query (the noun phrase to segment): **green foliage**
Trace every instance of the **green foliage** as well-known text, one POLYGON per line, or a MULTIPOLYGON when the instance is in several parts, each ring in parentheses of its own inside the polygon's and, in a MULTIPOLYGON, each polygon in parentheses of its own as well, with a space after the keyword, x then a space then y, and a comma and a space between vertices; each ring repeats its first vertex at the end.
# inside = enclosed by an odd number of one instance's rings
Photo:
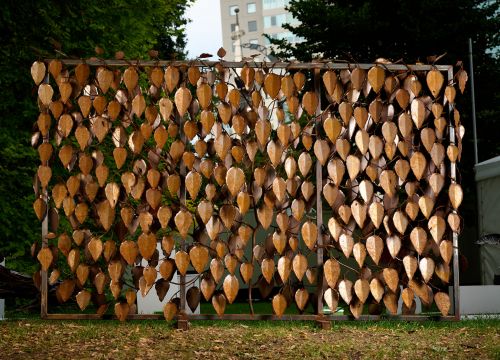
POLYGON ((27 272, 29 245, 40 238, 40 225, 32 209, 33 196, 32 182, 38 163, 38 155, 30 146, 31 129, 37 118, 36 91, 29 69, 34 60, 46 57, 87 57, 95 55, 94 49, 97 45, 105 50, 103 57, 113 57, 116 51, 124 51, 127 58, 143 58, 147 56, 147 51, 153 48, 157 49, 161 58, 183 58, 185 42, 184 26, 188 21, 182 16, 192 0, 127 0, 109 0, 105 2, 98 0, 29 0, 23 1, 5 0, 0 3, 0 56, 0 84, 2 88, 2 98, 0 102, 0 169, 1 173, 0 192, 0 258, 5 255, 9 267, 27 272))

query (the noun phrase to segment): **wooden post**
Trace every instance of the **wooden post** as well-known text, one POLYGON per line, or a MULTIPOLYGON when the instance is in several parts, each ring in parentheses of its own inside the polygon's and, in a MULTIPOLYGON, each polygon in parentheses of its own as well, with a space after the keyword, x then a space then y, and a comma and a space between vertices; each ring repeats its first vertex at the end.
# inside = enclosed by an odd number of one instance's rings
MULTIPOLYGON (((322 329, 329 327, 323 324, 324 320, 321 320, 323 313, 323 291, 324 287, 323 264, 324 251, 323 244, 323 236, 322 232, 323 222, 322 199, 322 174, 323 170, 320 162, 316 159, 316 214, 317 218, 316 220, 318 232, 317 239, 317 264, 318 268, 317 287, 317 306, 318 322, 322 329)), ((314 90, 318 100, 318 106, 316 110, 316 140, 319 140, 319 128, 322 124, 321 117, 322 110, 321 109, 321 82, 320 69, 314 69, 314 90)))
MULTIPOLYGON (((41 301, 41 310, 40 314, 42 319, 46 319, 48 314, 48 275, 47 271, 42 269, 41 272, 41 289, 40 293, 41 301)), ((47 237, 48 233, 48 225, 49 203, 48 191, 46 187, 45 189, 43 189, 42 197, 46 205, 46 209, 44 217, 42 221, 42 227, 41 231, 42 241, 42 248, 48 247, 48 241, 47 237)), ((44 135, 43 142, 45 143, 49 142, 49 131, 45 137, 44 135)), ((48 72, 44 80, 44 83, 49 83, 49 74, 48 72)))
MULTIPOLYGON (((453 247, 453 293, 454 297, 453 301, 454 307, 454 315, 456 320, 460 320, 460 294, 459 271, 459 264, 458 241, 458 232, 453 231, 452 239, 453 247)), ((453 122, 454 122, 453 116, 454 106, 451 102, 448 103, 449 113, 449 136, 450 144, 455 144, 456 140, 456 130, 453 122)), ((452 183, 456 183, 456 163, 451 161, 450 166, 450 176, 452 183)), ((448 84, 451 84, 453 80, 453 67, 450 65, 447 72, 448 84)), ((453 213, 457 213, 457 211, 453 209, 453 213)))
MULTIPOLYGON (((180 313, 177 320, 177 329, 187 330, 188 328, 187 320, 185 312, 186 308, 186 276, 181 274, 179 278, 180 304, 180 313)), ((181 179, 180 186, 180 200, 181 206, 185 207, 186 203, 186 188, 185 184, 186 172, 186 167, 183 160, 181 160, 180 167, 180 175, 181 179)), ((180 137, 181 141, 186 145, 187 139, 183 130, 184 120, 182 116, 176 111, 176 115, 178 120, 180 137)), ((181 239, 181 250, 185 251, 187 247, 185 239, 181 239)))

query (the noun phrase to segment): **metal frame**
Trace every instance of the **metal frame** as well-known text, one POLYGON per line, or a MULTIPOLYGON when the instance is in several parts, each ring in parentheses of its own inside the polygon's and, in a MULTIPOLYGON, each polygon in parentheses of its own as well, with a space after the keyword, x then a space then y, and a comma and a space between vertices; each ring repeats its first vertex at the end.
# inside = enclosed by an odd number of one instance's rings
MULTIPOLYGON (((316 116, 321 115, 321 70, 335 69, 339 70, 359 68, 367 70, 376 65, 381 66, 390 71, 428 71, 434 69, 447 73, 447 80, 450 85, 453 80, 453 65, 426 65, 418 64, 414 65, 396 64, 360 64, 325 62, 299 63, 277 62, 252 62, 204 61, 200 60, 188 61, 122 60, 84 59, 59 59, 65 65, 76 65, 85 63, 91 66, 110 66, 114 67, 127 66, 147 67, 152 66, 187 66, 210 67, 219 64, 229 68, 240 68, 244 66, 259 68, 297 70, 313 70, 314 89, 319 101, 316 116)), ((354 316, 346 315, 323 315, 323 300, 322 291, 325 285, 325 279, 319 266, 318 276, 324 280, 317 286, 318 298, 317 302, 318 314, 285 315, 281 317, 269 314, 225 314, 221 316, 208 314, 186 314, 185 277, 181 275, 180 296, 180 312, 176 319, 178 328, 188 329, 188 320, 240 320, 244 321, 261 320, 269 320, 288 321, 292 320, 315 321, 324 328, 329 328, 331 321, 339 321, 354 320, 354 316)), ((421 321, 428 320, 456 321, 460 319, 459 274, 458 241, 458 233, 453 232, 453 299, 454 315, 444 316, 430 314, 412 315, 361 315, 359 320, 368 320, 372 321, 387 320, 421 321)), ((63 320, 67 319, 80 320, 116 319, 115 315, 81 314, 48 314, 48 272, 41 270, 41 318, 51 320, 63 320)), ((323 242, 321 229, 323 225, 323 214, 321 193, 322 189, 322 165, 317 161, 315 166, 316 176, 316 221, 318 229, 318 241, 317 260, 319 265, 323 264, 323 242)), ((163 315, 149 314, 133 314, 126 318, 132 320, 159 320, 164 319, 163 315)), ((48 213, 49 207, 47 206, 46 215, 42 222, 42 247, 48 247, 48 213)), ((449 141, 454 144, 456 140, 454 123, 450 119, 449 128, 449 141)), ((450 175, 452 182, 456 182, 456 163, 450 163, 450 175)), ((185 205, 185 186, 181 181, 181 204, 185 205)), ((448 107, 451 119, 454 107, 450 102, 448 107)), ((48 204, 48 192, 46 189, 42 195, 48 204)), ((184 136, 182 122, 179 127, 181 138, 184 136)), ((185 167, 180 168, 181 175, 186 173, 185 167)), ((180 248, 185 249, 186 244, 183 240, 180 248)), ((42 141, 49 142, 48 134, 42 141)), ((315 121, 319 124, 322 120, 318 117, 315 121)), ((49 82, 48 74, 44 82, 49 82)), ((46 59, 47 64, 53 59, 46 59)))

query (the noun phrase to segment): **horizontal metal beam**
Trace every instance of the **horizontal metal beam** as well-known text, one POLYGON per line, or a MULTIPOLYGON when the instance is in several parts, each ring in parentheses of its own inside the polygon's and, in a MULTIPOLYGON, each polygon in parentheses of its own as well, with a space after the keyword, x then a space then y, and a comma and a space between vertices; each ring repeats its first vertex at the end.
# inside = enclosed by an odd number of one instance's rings
MULTIPOLYGON (((212 67, 218 64, 231 68, 240 68, 244 66, 255 68, 280 69, 296 70, 317 69, 321 69, 325 70, 332 69, 336 70, 360 68, 363 69, 369 69, 374 66, 378 65, 390 71, 427 71, 432 69, 436 69, 440 71, 447 71, 453 66, 449 65, 437 65, 415 64, 410 65, 402 64, 360 63, 320 62, 257 62, 251 61, 247 62, 243 61, 238 62, 219 60, 221 61, 204 61, 200 60, 182 61, 146 60, 118 60, 108 59, 110 60, 92 58, 90 59, 57 59, 67 65, 76 65, 84 63, 90 66, 108 66, 113 67, 132 66, 145 67, 160 66, 164 67, 169 65, 176 66, 212 67)), ((54 59, 45 59, 44 61, 48 63, 54 59)))
MULTIPOLYGON (((248 321, 268 320, 275 321, 353 321, 355 317, 347 315, 327 315, 299 314, 278 316, 269 314, 225 314, 221 316, 214 314, 190 314, 185 317, 192 321, 201 320, 225 320, 248 321)), ((425 321, 430 320, 449 321, 453 321, 457 320, 455 316, 442 316, 422 314, 423 315, 361 315, 358 320, 365 321, 397 320, 410 321, 425 321)), ((81 314, 48 314, 42 319, 53 320, 87 320, 110 319, 117 319, 115 315, 81 314)), ((126 320, 164 320, 163 314, 134 314, 128 316, 126 320)))

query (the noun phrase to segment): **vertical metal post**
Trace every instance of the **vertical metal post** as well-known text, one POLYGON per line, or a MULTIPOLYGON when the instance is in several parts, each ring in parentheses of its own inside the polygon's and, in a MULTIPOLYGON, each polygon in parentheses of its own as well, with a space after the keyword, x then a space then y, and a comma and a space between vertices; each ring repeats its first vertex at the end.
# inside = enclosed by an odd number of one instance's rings
MULTIPOLYGON (((454 315, 457 320, 460 320, 460 295, 459 272, 459 264, 458 241, 458 232, 453 231, 452 239, 453 247, 453 283, 454 305, 454 315)), ((453 117, 454 105, 450 102, 448 103, 449 115, 449 136, 450 144, 455 144, 456 140, 455 128, 454 123, 453 117)), ((452 162, 450 165, 450 177, 452 182, 455 183, 456 181, 456 163, 452 162)), ((448 70, 448 83, 451 83, 453 80, 453 68, 451 65, 448 70)), ((455 213, 456 213, 456 210, 451 210, 455 213)))
POLYGON ((478 164, 478 154, 477 137, 476 114, 475 101, 475 97, 474 74, 473 64, 472 45, 472 40, 473 39, 469 38, 469 70, 471 82, 470 81, 471 87, 471 93, 472 111, 473 131, 474 149, 474 153, 475 165, 478 164))
MULTIPOLYGON (((324 282, 323 269, 323 258, 324 254, 323 243, 323 236, 322 232, 323 222, 322 197, 322 164, 316 159, 316 211, 317 219, 316 219, 318 231, 317 240, 318 249, 317 250, 317 264, 318 268, 317 289, 317 308, 318 315, 323 315, 323 286, 324 282)), ((314 69, 314 90, 318 100, 318 106, 316 110, 316 141, 319 137, 319 127, 321 124, 321 84, 320 69, 314 69)))
MULTIPOLYGON (((42 269, 41 272, 41 310, 40 314, 42 319, 47 318, 48 310, 48 276, 47 271, 42 269)), ((48 223, 49 203, 48 192, 47 188, 42 190, 42 198, 46 205, 46 209, 44 218, 42 222, 41 237, 42 235, 42 248, 48 247, 48 241, 47 237, 48 233, 48 223)), ((43 137, 43 142, 45 143, 49 142, 49 132, 47 135, 43 137)), ((49 83, 49 74, 48 71, 43 83, 49 83)))
MULTIPOLYGON (((186 167, 183 160, 181 160, 180 167, 180 176, 181 180, 180 191, 180 200, 181 206, 186 206, 186 190, 185 183, 186 171, 186 167)), ((184 314, 186 307, 186 276, 181 274, 179 279, 180 281, 179 290, 180 288, 180 308, 181 314, 185 315, 184 314)), ((179 124, 180 138, 183 143, 186 144, 187 140, 183 128, 184 122, 182 118, 177 111, 176 114, 179 124)), ((181 250, 186 251, 186 240, 181 238, 181 250)))

